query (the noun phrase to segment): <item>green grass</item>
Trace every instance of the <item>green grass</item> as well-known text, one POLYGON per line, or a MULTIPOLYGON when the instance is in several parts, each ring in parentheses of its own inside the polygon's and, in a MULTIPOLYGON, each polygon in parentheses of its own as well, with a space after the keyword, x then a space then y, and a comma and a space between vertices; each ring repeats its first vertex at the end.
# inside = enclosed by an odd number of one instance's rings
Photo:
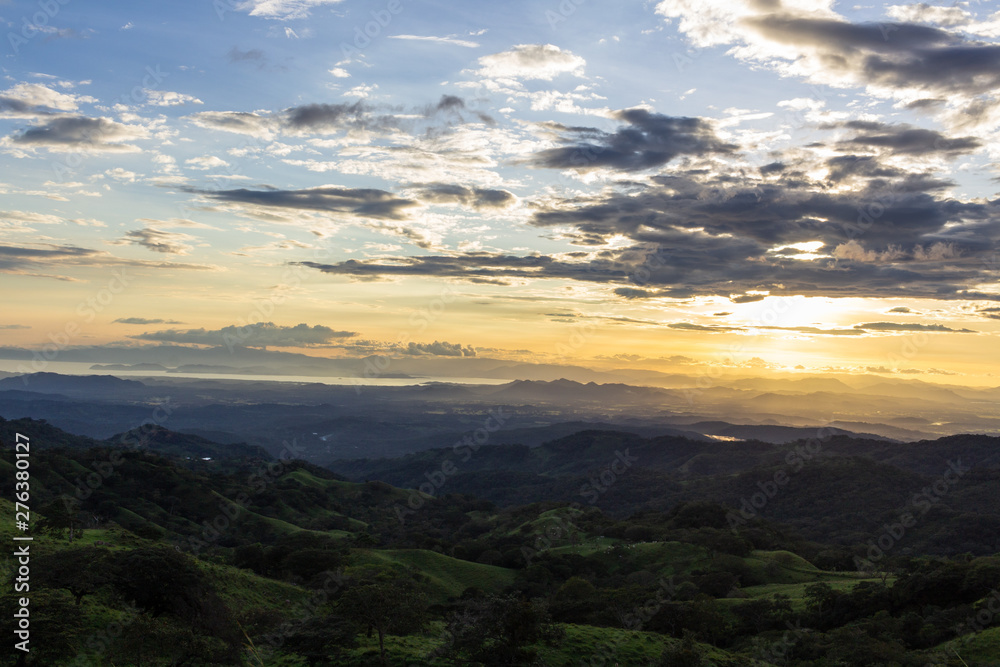
POLYGON ((958 665, 962 664, 956 657, 956 651, 960 658, 970 665, 974 664, 979 667, 1000 667, 1000 628, 989 628, 978 633, 967 635, 963 637, 940 645, 928 653, 935 662, 958 665), (943 655, 948 655, 950 662, 943 663, 943 655))
MULTIPOLYGON (((820 578, 812 581, 796 583, 773 583, 764 585, 747 587, 740 589, 750 598, 771 597, 776 594, 781 594, 789 597, 793 610, 800 611, 804 609, 806 600, 805 589, 813 583, 825 583, 835 590, 848 592, 862 581, 879 581, 878 579, 861 577, 861 576, 850 577, 839 573, 821 573, 820 578)), ((740 599, 723 600, 723 602, 740 603, 740 599)))
MULTIPOLYGON (((607 665, 644 665, 658 659, 666 646, 679 641, 649 632, 566 624, 558 624, 565 636, 551 644, 540 643, 533 646, 537 653, 539 663, 551 667, 568 667, 582 664, 607 665)), ((456 663, 431 656, 443 643, 443 624, 435 621, 421 634, 406 637, 386 636, 386 645, 388 665, 417 665, 429 667, 441 667, 456 663)), ((362 633, 358 638, 358 646, 337 657, 335 664, 347 667, 378 664, 378 637, 366 638, 362 633)), ((747 663, 737 660, 731 653, 700 643, 704 657, 717 667, 737 667, 747 663)))
POLYGON ((288 611, 306 602, 312 594, 309 590, 289 583, 262 577, 250 571, 211 563, 199 562, 199 567, 210 576, 217 592, 232 609, 236 610, 259 607, 276 611, 288 611))
POLYGON ((499 593, 513 582, 516 575, 516 571, 505 568, 460 560, 428 550, 408 550, 359 550, 355 552, 355 564, 397 564, 409 568, 414 568, 427 577, 432 590, 432 598, 436 602, 443 602, 450 597, 459 597, 468 587, 475 587, 490 593, 499 593))

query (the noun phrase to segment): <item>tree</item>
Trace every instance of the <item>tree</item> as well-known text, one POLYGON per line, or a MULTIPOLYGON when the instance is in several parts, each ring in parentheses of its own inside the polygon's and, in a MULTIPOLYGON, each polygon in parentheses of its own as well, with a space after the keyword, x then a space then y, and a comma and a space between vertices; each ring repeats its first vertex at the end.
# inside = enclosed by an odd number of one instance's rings
POLYGON ((41 532, 55 535, 61 537, 67 529, 69 533, 69 541, 72 542, 77 528, 82 528, 83 523, 80 519, 78 510, 59 500, 55 500, 42 507, 40 511, 44 518, 38 523, 38 527, 41 532))
POLYGON ((202 579, 200 571, 190 557, 169 547, 158 546, 132 550, 117 555, 113 565, 112 584, 125 600, 148 612, 155 618, 166 612, 180 612, 196 607, 202 592, 202 579))
POLYGON ((356 585, 348 589, 340 599, 338 608, 347 617, 359 625, 367 628, 368 637, 375 630, 378 635, 381 662, 386 665, 386 657, 384 640, 386 634, 403 634, 418 630, 423 626, 428 602, 425 595, 417 589, 414 583, 408 579, 392 578, 385 578, 356 585))
POLYGON ((539 641, 557 639, 561 633, 552 623, 546 609, 523 598, 508 596, 489 596, 467 601, 461 610, 450 618, 446 630, 450 637, 450 643, 445 652, 453 659, 477 661, 489 665, 508 665, 531 664, 535 654, 526 647, 539 641))
POLYGON ((41 586, 66 589, 74 596, 77 605, 81 604, 84 597, 92 594, 109 582, 108 571, 109 550, 90 546, 79 548, 70 548, 42 555, 36 558, 37 568, 36 580, 41 586))

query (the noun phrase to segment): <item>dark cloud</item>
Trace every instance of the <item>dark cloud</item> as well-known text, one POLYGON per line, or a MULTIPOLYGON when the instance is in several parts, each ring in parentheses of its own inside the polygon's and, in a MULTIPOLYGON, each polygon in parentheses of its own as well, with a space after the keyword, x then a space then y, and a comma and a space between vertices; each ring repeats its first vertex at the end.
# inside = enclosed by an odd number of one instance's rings
POLYGON ((977 310, 977 313, 987 318, 1000 320, 1000 307, 989 307, 987 308, 981 308, 977 310))
MULTIPOLYGON (((479 251, 460 254, 384 258, 373 260, 348 260, 332 264, 309 262, 294 263, 334 275, 345 275, 364 280, 400 276, 432 276, 458 279, 476 283, 507 284, 511 279, 556 278, 602 283, 609 282, 628 282, 628 266, 619 261, 605 260, 590 262, 567 262, 544 255, 519 256, 479 251)), ((668 296, 667 291, 660 290, 647 296, 668 296)))
POLYGON ((680 330, 713 333, 723 333, 735 331, 743 331, 738 327, 712 326, 707 326, 686 322, 668 323, 668 328, 680 330))
MULTIPOLYGON (((232 111, 209 111, 192 114, 189 120, 202 127, 265 137, 280 131, 298 135, 361 131, 383 134, 399 131, 416 132, 441 123, 467 122, 466 116, 470 114, 460 97, 444 95, 437 104, 404 111, 397 107, 371 105, 363 100, 346 103, 310 103, 287 108, 279 112, 259 113, 232 111), (414 119, 413 114, 419 114, 423 120, 414 119)), ((496 122, 486 114, 474 111, 470 115, 490 125, 496 122)))
POLYGON ((855 325, 855 329, 870 331, 909 331, 932 332, 976 333, 977 332, 967 329, 954 329, 938 324, 899 323, 885 322, 878 322, 855 325))
POLYGON ((52 113, 34 105, 29 103, 24 100, 8 96, 0 95, 0 115, 17 115, 21 114, 46 115, 52 113))
POLYGON ((144 228, 142 229, 128 231, 120 242, 142 246, 152 251, 161 253, 182 255, 187 253, 192 247, 183 243, 192 239, 191 235, 160 230, 153 228, 144 228))
POLYGON ((829 71, 855 76, 870 84, 890 88, 917 88, 930 92, 929 98, 938 98, 953 92, 968 95, 991 94, 1000 86, 1000 46, 966 39, 958 34, 937 28, 909 23, 850 23, 844 20, 796 16, 775 12, 744 19, 744 25, 770 41, 795 47, 808 54, 829 71))
POLYGON ((850 121, 834 125, 826 125, 825 128, 838 127, 859 131, 855 137, 839 144, 842 149, 854 150, 860 146, 864 146, 885 149, 894 154, 907 155, 921 155, 944 154, 955 155, 971 152, 981 147, 982 143, 974 137, 964 137, 950 138, 937 131, 913 127, 906 124, 892 125, 878 122, 858 121, 850 121))
POLYGON ((190 189, 189 191, 219 201, 258 206, 345 214, 357 217, 391 220, 402 220, 406 218, 406 209, 417 205, 416 201, 400 198, 386 191, 375 189, 355 189, 326 186, 317 188, 298 190, 280 190, 276 189, 260 190, 239 189, 214 191, 190 189))
POLYGON ((227 55, 231 63, 255 64, 259 68, 265 67, 267 63, 267 58, 264 52, 259 49, 250 49, 243 51, 234 46, 230 50, 227 55))
POLYGON ((240 326, 234 325, 212 330, 202 328, 183 330, 172 329, 135 335, 130 338, 151 341, 214 346, 241 347, 306 347, 327 345, 338 339, 354 337, 358 333, 349 331, 338 331, 322 325, 310 326, 304 323, 293 326, 281 326, 270 322, 240 326))
POLYGON ((460 110, 465 108, 465 101, 460 97, 452 95, 443 95, 434 110, 437 111, 460 110))
POLYGON ((629 300, 638 299, 647 299, 659 296, 657 292, 643 289, 626 287, 621 287, 614 290, 615 294, 629 300))
POLYGON ((472 208, 504 208, 512 205, 518 200, 513 194, 506 190, 471 187, 439 183, 415 185, 416 197, 425 202, 437 204, 449 204, 453 203, 472 208))
POLYGON ((138 150, 133 146, 123 142, 141 137, 143 133, 142 129, 118 123, 104 118, 92 118, 80 116, 54 118, 43 123, 29 128, 11 137, 12 142, 19 145, 45 147, 57 149, 103 151, 129 151, 138 150))
POLYGON ((476 350, 470 346, 463 347, 461 344, 435 341, 432 343, 420 343, 410 342, 406 347, 401 350, 402 354, 417 356, 442 356, 465 357, 472 357, 476 356, 476 350))
POLYGON ((897 313, 908 314, 914 312, 910 308, 906 307, 894 307, 887 312, 892 313, 897 313))
POLYGON ((113 320, 113 323, 118 323, 136 325, 165 324, 180 324, 183 322, 172 320, 168 320, 156 318, 152 319, 148 318, 134 317, 128 317, 126 318, 120 318, 113 320))
POLYGON ((638 171, 662 166, 680 155, 703 155, 713 153, 731 153, 738 147, 720 141, 708 121, 698 118, 674 117, 653 113, 643 109, 627 109, 613 113, 616 119, 627 124, 612 134, 591 127, 568 127, 556 124, 549 126, 561 133, 560 142, 566 146, 544 150, 530 157, 527 163, 533 166, 557 169, 576 169, 581 171, 602 168, 624 171, 638 171))
POLYGON ((134 267, 141 268, 161 268, 207 270, 214 270, 213 266, 167 262, 154 262, 119 258, 105 251, 69 245, 35 244, 31 246, 0 245, 0 273, 13 273, 68 280, 70 278, 42 271, 58 270, 64 266, 134 267))
POLYGON ((284 123, 287 128, 293 131, 320 132, 338 131, 346 128, 363 129, 385 129, 399 125, 395 120, 387 116, 373 116, 370 109, 363 103, 359 101, 351 104, 309 104, 286 109, 284 113, 284 123))
POLYGON ((748 303, 760 301, 766 298, 766 295, 760 294, 743 294, 741 295, 731 295, 730 300, 734 303, 748 303))
POLYGON ((26 325, 14 324, 0 324, 0 330, 24 330, 32 328, 26 325))
POLYGON ((216 112, 201 112, 193 114, 188 117, 197 125, 202 127, 255 136, 265 136, 273 132, 275 124, 273 120, 267 116, 255 113, 230 111, 216 112))

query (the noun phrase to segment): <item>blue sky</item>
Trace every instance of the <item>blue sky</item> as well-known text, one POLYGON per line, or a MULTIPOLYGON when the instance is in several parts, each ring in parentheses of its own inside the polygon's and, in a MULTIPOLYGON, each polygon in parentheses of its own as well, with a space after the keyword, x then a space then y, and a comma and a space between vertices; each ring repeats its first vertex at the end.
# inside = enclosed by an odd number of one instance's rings
POLYGON ((525 361, 550 361, 576 331, 587 330, 587 343, 571 350, 578 363, 612 363, 623 342, 639 365, 729 365, 815 372, 913 371, 987 382, 998 324, 997 111, 1000 18, 989 3, 852 5, 814 0, 451 3, 276 0, 124 3, 0 2, 5 31, 0 92, 0 232, 3 236, 0 271, 13 296, 4 332, 8 346, 36 347, 80 317, 78 308, 122 269, 136 277, 72 340, 72 345, 135 346, 154 341, 212 344, 213 335, 255 313, 257 302, 282 296, 270 319, 278 329, 303 325, 352 335, 289 339, 289 347, 331 356, 393 351, 413 312, 448 289, 461 296, 420 336, 525 361), (886 361, 914 334, 935 341, 902 369, 886 361))

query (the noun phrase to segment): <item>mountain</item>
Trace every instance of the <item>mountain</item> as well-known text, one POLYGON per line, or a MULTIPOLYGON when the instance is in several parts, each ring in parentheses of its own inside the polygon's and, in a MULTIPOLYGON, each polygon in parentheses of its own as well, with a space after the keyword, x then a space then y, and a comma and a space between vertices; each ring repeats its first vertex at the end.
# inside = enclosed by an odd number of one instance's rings
POLYGON ((798 528, 807 538, 849 544, 904 511, 933 510, 909 536, 914 548, 939 553, 993 553, 1000 542, 1000 498, 993 492, 1000 481, 1000 437, 962 435, 912 443, 813 432, 814 439, 788 443, 695 441, 675 436, 644 438, 631 432, 586 430, 531 448, 521 445, 459 446, 422 452, 393 459, 334 461, 327 467, 352 480, 381 480, 400 487, 417 488, 445 466, 452 470, 442 486, 449 493, 475 494, 503 506, 554 500, 596 505, 612 516, 623 517, 642 510, 664 511, 681 502, 708 501, 736 507, 773 486, 775 496, 764 498, 768 516, 798 528), (970 532, 948 523, 975 515, 978 531, 970 532), (773 480, 778 473, 786 480, 779 492, 773 480), (963 471, 956 479, 952 464, 963 471), (940 479, 949 480, 941 492, 940 479))
POLYGON ((568 403, 579 402, 602 403, 608 406, 623 403, 647 403, 676 402, 679 398, 677 394, 663 389, 647 387, 638 387, 619 383, 599 384, 592 382, 583 383, 565 379, 550 381, 519 380, 502 386, 489 394, 492 399, 503 401, 519 401, 549 403, 568 403))
POLYGON ((135 380, 126 380, 107 375, 92 375, 86 376, 66 375, 44 372, 0 379, 0 390, 14 390, 61 394, 76 397, 91 397, 99 395, 107 397, 126 397, 143 391, 147 388, 143 383, 135 380))
MULTIPOLYGON (((633 665, 714 664, 721 667, 776 663, 760 650, 781 646, 781 664, 893 664, 922 665, 936 661, 944 646, 959 646, 970 664, 990 664, 996 629, 966 629, 961 622, 985 611, 1000 582, 1000 557, 978 556, 997 535, 997 438, 961 436, 907 445, 839 437, 784 446, 753 442, 735 444, 589 429, 539 445, 482 446, 467 458, 449 448, 457 471, 425 451, 408 461, 426 491, 405 490, 379 481, 355 482, 301 460, 256 458, 201 461, 187 456, 224 445, 158 428, 147 429, 149 446, 119 450, 33 420, 0 421, 0 469, 4 479, 15 479, 14 433, 28 435, 31 443, 31 655, 23 665, 108 664, 265 664, 361 666, 375 664, 492 664, 483 642, 516 642, 519 657, 503 664, 576 664, 588 656, 633 665), (943 456, 981 457, 948 483, 934 508, 903 529, 896 513, 916 488, 934 488, 942 478, 917 472, 943 456), (469 487, 506 499, 503 508, 457 491, 469 487), (735 512, 754 493, 766 499, 745 519, 735 512), (867 444, 875 447, 874 459, 855 455, 867 444), (954 558, 929 557, 927 553, 958 553, 954 558), (569 493, 576 503, 552 501, 569 493), (870 544, 887 544, 874 556, 870 544), (790 478, 777 485, 778 470, 790 478)), ((14 536, 16 507, 0 496, 0 538, 14 536)), ((11 632, 19 598, 6 592, 0 598, 5 630, 11 632)))
POLYGON ((868 433, 856 433, 832 426, 808 428, 773 425, 736 425, 718 421, 708 421, 689 424, 685 427, 698 433, 742 440, 755 440, 777 444, 783 444, 815 437, 822 427, 822 435, 836 435, 873 440, 882 440, 887 438, 876 434, 868 433))

